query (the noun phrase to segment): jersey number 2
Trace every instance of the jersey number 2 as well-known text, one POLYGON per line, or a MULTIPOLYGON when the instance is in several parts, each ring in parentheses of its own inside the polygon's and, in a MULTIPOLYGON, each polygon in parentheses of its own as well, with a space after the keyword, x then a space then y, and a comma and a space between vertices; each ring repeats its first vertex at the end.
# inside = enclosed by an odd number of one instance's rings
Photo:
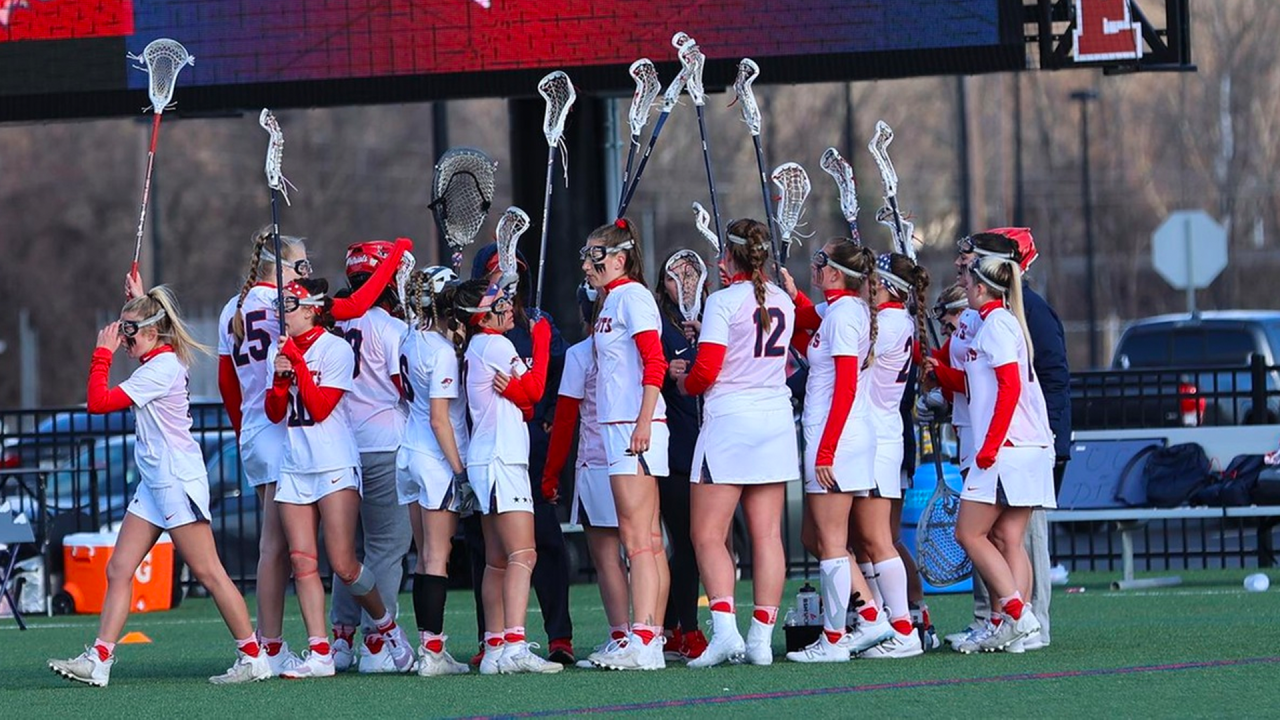
POLYGON ((765 329, 760 312, 753 313, 756 330, 754 357, 779 357, 785 355, 786 349, 779 342, 785 328, 786 319, 782 310, 778 308, 768 308, 767 312, 771 323, 770 329, 765 329), (766 340, 766 332, 770 333, 766 340))

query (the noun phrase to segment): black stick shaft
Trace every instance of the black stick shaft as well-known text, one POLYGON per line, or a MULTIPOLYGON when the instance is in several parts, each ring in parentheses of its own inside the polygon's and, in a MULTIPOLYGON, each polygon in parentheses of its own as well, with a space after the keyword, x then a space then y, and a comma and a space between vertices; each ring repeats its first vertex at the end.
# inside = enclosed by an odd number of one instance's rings
POLYGON ((618 217, 623 217, 632 200, 639 181, 646 167, 656 142, 667 119, 670 115, 670 110, 660 113, 651 136, 634 175, 626 189, 624 200, 619 206, 618 217))
POLYGON ((717 237, 720 241, 721 248, 720 257, 724 257, 725 243, 721 225, 721 217, 718 207, 718 202, 715 185, 708 142, 703 105, 697 105, 697 114, 706 174, 707 176, 712 207, 712 211, 717 237))
POLYGON ((640 143, 640 135, 634 133, 631 137, 626 164, 624 172, 622 186, 619 194, 618 207, 618 216, 621 217, 622 204, 626 196, 626 192, 629 184, 635 156, 640 143))
POLYGON ((550 145, 548 153, 548 157, 544 201, 544 207, 539 256, 539 266, 536 285, 535 300, 535 307, 541 311, 542 304, 544 277, 547 264, 547 246, 549 234, 549 216, 553 185, 553 177, 556 154, 557 149, 555 145, 550 145))
POLYGON ((277 308, 279 335, 280 339, 286 337, 284 310, 283 266, 284 262, 279 231, 278 206, 278 191, 272 187, 271 192, 272 232, 273 251, 276 259, 275 266, 277 297, 277 308))
POLYGON ((752 136, 755 153, 765 216, 764 221, 770 232, 771 251, 775 260, 775 280, 781 285, 781 268, 783 264, 779 252, 778 241, 774 232, 775 226, 773 220, 772 203, 768 187, 768 181, 765 162, 761 140, 757 134, 752 136))

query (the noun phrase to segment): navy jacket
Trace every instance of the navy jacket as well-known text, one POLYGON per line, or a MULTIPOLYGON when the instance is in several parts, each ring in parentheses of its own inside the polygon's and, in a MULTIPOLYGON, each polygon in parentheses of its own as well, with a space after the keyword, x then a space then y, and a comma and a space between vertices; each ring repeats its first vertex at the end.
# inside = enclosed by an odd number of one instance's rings
MULTIPOLYGON (((661 391, 667 406, 667 423, 669 431, 669 465, 671 473, 687 475, 691 473, 692 458, 699 431, 699 421, 696 398, 681 394, 668 374, 661 391)), ((696 358, 696 349, 687 340, 682 329, 663 314, 661 338, 665 358, 669 362, 676 359, 686 360, 692 365, 696 358)))
POLYGON ((1063 325, 1056 313, 1043 297, 1028 287, 1024 287, 1024 305, 1025 317, 1034 349, 1034 369, 1045 398, 1050 428, 1055 436, 1055 453, 1057 458, 1070 458, 1071 433, 1070 380, 1063 325))

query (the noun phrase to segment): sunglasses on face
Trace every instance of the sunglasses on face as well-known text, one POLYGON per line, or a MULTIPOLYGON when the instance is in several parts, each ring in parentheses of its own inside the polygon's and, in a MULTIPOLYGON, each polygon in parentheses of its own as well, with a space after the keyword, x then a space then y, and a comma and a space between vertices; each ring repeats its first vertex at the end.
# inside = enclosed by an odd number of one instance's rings
POLYGON ((131 339, 137 336, 141 329, 158 323, 164 316, 164 312, 162 311, 149 318, 140 321, 124 320, 119 320, 119 330, 120 334, 127 338, 131 339))

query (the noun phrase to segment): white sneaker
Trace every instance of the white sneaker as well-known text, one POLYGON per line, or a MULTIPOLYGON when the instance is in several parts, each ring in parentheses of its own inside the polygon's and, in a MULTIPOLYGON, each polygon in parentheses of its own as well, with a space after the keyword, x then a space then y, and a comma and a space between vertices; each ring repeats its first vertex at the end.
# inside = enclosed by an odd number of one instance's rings
POLYGON ((596 667, 609 669, 609 657, 622 651, 628 643, 628 635, 620 638, 612 638, 607 642, 597 646, 593 652, 589 654, 586 660, 579 661, 578 666, 588 668, 596 667))
POLYGON ((786 653, 786 658, 792 662, 810 663, 846 662, 850 660, 850 654, 848 649, 844 647, 838 642, 834 644, 829 642, 824 632, 818 640, 799 651, 786 653))
POLYGON ((368 674, 395 673, 399 671, 392 656, 390 643, 383 637, 380 649, 376 652, 371 651, 369 644, 370 637, 381 637, 379 636, 366 636, 365 641, 361 643, 358 652, 357 668, 359 673, 368 674))
POLYGON ((980 644, 981 650, 989 652, 1003 650, 1018 640, 1039 632, 1040 625, 1033 612, 1029 611, 1022 613, 1022 617, 1015 621, 1006 615, 1004 620, 996 630, 980 644))
POLYGON ((742 662, 746 651, 745 641, 734 627, 718 633, 713 633, 710 641, 701 656, 687 663, 687 667, 694 668, 707 668, 715 666, 727 661, 735 663, 742 662))
POLYGON ((519 642, 505 644, 503 652, 497 663, 499 673, 504 674, 526 673, 553 674, 563 670, 563 666, 558 663, 551 662, 531 652, 531 648, 539 647, 535 643, 519 642))
MULTIPOLYGON (((447 649, 442 649, 438 654, 420 645, 416 670, 419 677, 429 677, 468 674, 470 670, 469 666, 457 661, 448 653, 447 649)), ((442 636, 442 642, 448 639, 442 636)))
POLYGON ((774 625, 762 623, 753 617, 748 633, 745 645, 744 659, 749 664, 765 666, 771 665, 773 661, 772 636, 774 625))
POLYGON ((273 676, 279 677, 285 672, 294 668, 302 662, 301 658, 290 650, 287 642, 282 642, 277 654, 273 655, 267 654, 264 648, 263 654, 266 654, 267 660, 273 676))
POLYGON ((485 641, 484 646, 484 651, 479 666, 479 673, 482 675, 494 675, 499 674, 499 662, 504 653, 505 643, 494 646, 485 641))
POLYGON ((273 676, 265 651, 261 651, 257 657, 251 657, 237 650, 237 658, 234 664, 223 674, 208 678, 212 684, 235 684, 260 681, 273 676))
POLYGON ((415 661, 413 645, 402 628, 397 625, 391 632, 383 634, 384 648, 390 653, 396 672, 408 672, 412 671, 415 661))
POLYGON ((1020 638, 1003 648, 1003 652, 1011 654, 1024 654, 1026 651, 1024 639, 1020 638))
POLYGON ((57 674, 70 680, 97 687, 107 687, 109 680, 110 671, 115 661, 114 655, 105 661, 100 659, 96 650, 92 647, 86 647, 85 652, 76 658, 65 660, 59 660, 51 659, 47 661, 48 667, 57 674))
POLYGON ((353 648, 349 641, 345 639, 335 639, 331 644, 331 650, 330 655, 336 672, 345 672, 352 668, 355 662, 355 657, 353 648))
POLYGON ((1044 641, 1042 632, 1036 632, 1021 640, 1026 651, 1032 651, 1042 649, 1049 646, 1051 643, 1044 641))
POLYGON ((884 612, 880 612, 875 623, 870 623, 860 618, 859 624, 851 633, 847 633, 842 639, 840 644, 849 650, 851 655, 859 655, 865 651, 893 637, 895 633, 884 612))
POLYGON ((628 636, 625 643, 618 643, 616 650, 599 654, 594 662, 600 667, 615 670, 657 670, 666 668, 663 652, 663 643, 661 637, 656 637, 647 644, 633 634, 628 636))
POLYGON ((869 659, 903 658, 923 655, 924 649, 918 633, 913 628, 911 632, 905 635, 899 634, 895 631, 892 637, 864 651, 859 657, 869 659))
POLYGON ((944 639, 947 644, 953 647, 962 642, 968 640, 973 633, 984 629, 988 625, 985 621, 975 618, 969 625, 959 632, 946 635, 944 639))
POLYGON ((952 644, 953 650, 965 654, 973 654, 981 651, 981 643, 987 640, 996 629, 989 621, 980 628, 973 630, 963 639, 958 642, 952 644))
POLYGON ((296 666, 280 675, 283 679, 302 679, 320 677, 333 677, 336 673, 336 665, 332 655, 322 655, 309 650, 296 666))

